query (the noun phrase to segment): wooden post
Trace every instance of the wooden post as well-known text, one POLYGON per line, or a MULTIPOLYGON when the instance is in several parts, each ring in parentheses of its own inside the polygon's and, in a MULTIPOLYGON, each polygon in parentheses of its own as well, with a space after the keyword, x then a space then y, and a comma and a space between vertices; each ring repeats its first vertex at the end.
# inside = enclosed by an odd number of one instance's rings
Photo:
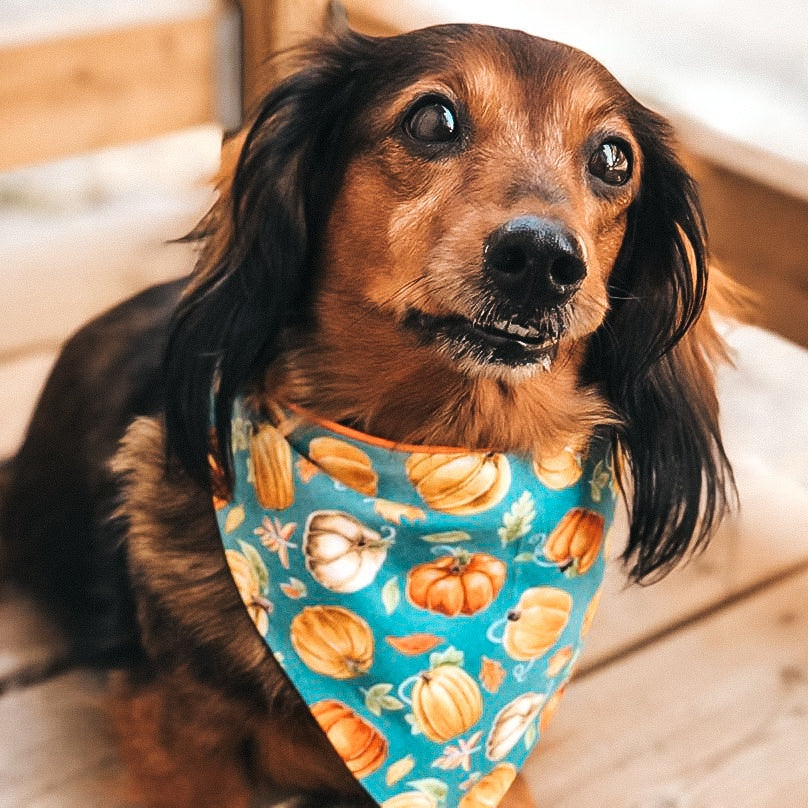
POLYGON ((269 87, 279 78, 277 68, 267 64, 268 59, 274 54, 290 48, 304 39, 324 31, 328 20, 330 0, 239 0, 242 18, 243 66, 243 94, 245 110, 249 110, 266 92, 269 87))

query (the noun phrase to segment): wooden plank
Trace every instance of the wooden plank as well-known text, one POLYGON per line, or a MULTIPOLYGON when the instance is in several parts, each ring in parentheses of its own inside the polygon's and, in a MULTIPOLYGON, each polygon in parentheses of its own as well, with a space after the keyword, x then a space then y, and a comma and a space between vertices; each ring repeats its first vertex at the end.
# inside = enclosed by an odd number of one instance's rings
POLYGON ((573 683, 537 754, 531 758, 525 770, 539 805, 555 808, 642 808, 801 808, 808 805, 808 614, 808 572, 803 572, 600 672, 573 683))
MULTIPOLYGON (((725 445, 734 466, 740 499, 740 510, 726 521, 707 551, 651 587, 626 586, 625 574, 616 562, 609 568, 602 604, 588 641, 582 666, 593 667, 728 600, 808 561, 808 428, 804 403, 808 398, 808 352, 772 334, 745 326, 727 335, 735 354, 735 368, 723 368, 718 378, 725 445)), ((617 526, 615 535, 625 534, 625 527, 617 526)))
MULTIPOLYGON (((808 162, 801 167, 802 176, 796 167, 788 175, 792 180, 792 194, 801 188, 801 198, 783 193, 771 185, 778 185, 777 159, 736 159, 731 170, 703 160, 692 161, 692 170, 698 181, 709 230, 712 252, 729 275, 754 293, 756 305, 753 314, 759 324, 808 347, 808 239, 804 238, 808 230, 808 162), (738 171, 748 171, 754 167, 758 180, 742 176, 738 171)), ((698 149, 690 131, 685 127, 680 130, 686 143, 698 149)), ((729 165, 734 151, 727 145, 722 165, 729 165)))
POLYGON ((124 805, 123 779, 111 735, 106 720, 102 680, 89 672, 73 671, 38 685, 6 693, 0 700, 0 804, 4 808, 117 808, 124 805))
MULTIPOLYGON (((0 421, 0 461, 16 452, 21 442, 36 401, 56 357, 56 352, 53 348, 31 351, 11 361, 0 362, 0 409, 5 415, 0 421)), ((4 598, 0 593, 0 677, 2 677, 3 661, 8 648, 4 640, 6 617, 3 613, 4 598)))
POLYGON ((92 149, 117 142, 144 138, 163 132, 213 120, 215 113, 214 84, 214 18, 210 16, 172 21, 0 49, 0 128, 4 142, 0 154, 0 169, 92 149))

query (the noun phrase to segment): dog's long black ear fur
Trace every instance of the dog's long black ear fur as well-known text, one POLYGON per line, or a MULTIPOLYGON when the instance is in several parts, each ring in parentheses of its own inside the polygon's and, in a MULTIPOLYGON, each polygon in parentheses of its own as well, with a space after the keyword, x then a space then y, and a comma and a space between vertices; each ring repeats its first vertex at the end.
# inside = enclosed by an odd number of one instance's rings
POLYGON ((734 496, 733 475, 722 445, 710 349, 719 341, 703 309, 707 290, 708 264, 705 226, 695 184, 672 151, 670 127, 663 119, 637 104, 630 117, 643 154, 642 190, 630 211, 626 238, 610 283, 611 310, 594 341, 589 359, 590 376, 601 384, 623 423, 617 441, 630 473, 629 491, 630 533, 624 556, 632 578, 641 581, 659 578, 692 549, 704 544, 734 496))
POLYGON ((207 456, 210 450, 211 394, 216 376, 217 391, 214 406, 219 458, 230 480, 230 411, 234 395, 281 352, 284 329, 307 315, 307 293, 312 287, 318 257, 315 252, 353 143, 350 127, 357 108, 361 106, 363 57, 371 40, 345 31, 335 39, 301 55, 305 67, 284 80, 264 100, 247 135, 230 185, 193 235, 205 241, 194 279, 174 318, 165 360, 166 410, 169 449, 199 482, 209 481, 207 456))

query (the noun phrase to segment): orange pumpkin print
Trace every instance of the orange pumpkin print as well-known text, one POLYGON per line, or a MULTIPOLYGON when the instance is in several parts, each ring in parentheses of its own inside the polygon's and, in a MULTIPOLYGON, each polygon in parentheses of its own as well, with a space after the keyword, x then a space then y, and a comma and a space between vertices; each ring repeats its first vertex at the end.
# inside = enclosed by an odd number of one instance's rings
POLYGON ((557 711, 566 689, 566 685, 563 685, 548 699, 540 714, 539 725, 540 732, 543 733, 549 728, 551 722, 557 711))
POLYGON ((598 557, 602 545, 604 528, 604 517, 597 512, 584 508, 573 508, 565 514, 547 538, 544 549, 545 557, 565 569, 571 567, 576 574, 583 575, 590 569, 598 557))
POLYGON ((511 763, 502 763, 478 780, 461 799, 457 808, 497 808, 517 776, 517 769, 511 763))
POLYGON ((250 437, 250 455, 252 466, 254 487, 258 501, 264 508, 279 510, 287 508, 294 503, 294 487, 291 448, 283 434, 271 424, 265 424, 250 437))
POLYGON ((496 505, 505 495, 510 486, 511 478, 510 465, 505 455, 497 453, 414 453, 409 456, 405 466, 409 480, 423 500, 435 510, 458 515, 481 513, 496 505))
POLYGON ((379 769, 386 760, 388 752, 386 739, 376 728, 340 701, 333 699, 327 699, 311 705, 311 712, 332 745, 354 776, 358 779, 365 777, 379 769))
POLYGON ((468 553, 459 551, 454 554, 420 564, 412 568, 407 575, 406 594, 409 601, 417 607, 451 617, 474 614, 486 608, 498 595, 505 581, 507 569, 503 561, 485 553, 468 553))
POLYGON ((479 721, 483 707, 481 691, 475 681, 459 666, 452 664, 443 664, 420 674, 413 688, 411 698, 413 715, 424 736, 437 743, 442 743, 462 734, 479 721))
POLYGON ((375 496, 377 492, 378 475, 374 470, 370 459, 366 453, 356 446, 348 442, 327 436, 321 436, 311 440, 309 446, 309 459, 327 474, 352 489, 368 496, 375 496))
POLYGON ((374 641, 372 632, 366 621, 348 609, 336 606, 314 606, 305 608, 291 620, 290 639, 295 650, 306 665, 315 672, 339 680, 354 678, 367 672, 373 663, 374 641))
POLYGON ((523 591, 518 603, 508 614, 503 639, 503 647, 510 657, 519 661, 527 661, 538 658, 548 651, 558 640, 567 624, 572 608, 572 597, 564 590, 552 587, 534 587, 523 591))

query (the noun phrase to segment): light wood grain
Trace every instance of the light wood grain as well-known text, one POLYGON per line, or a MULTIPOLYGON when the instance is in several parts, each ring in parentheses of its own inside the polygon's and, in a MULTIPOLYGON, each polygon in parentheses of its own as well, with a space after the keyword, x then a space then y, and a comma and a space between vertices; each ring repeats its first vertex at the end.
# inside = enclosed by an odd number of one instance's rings
POLYGON ((122 777, 107 724, 102 687, 98 678, 87 672, 73 671, 41 684, 8 692, 0 702, 0 808, 117 808, 124 806, 122 777))
POLYGON ((748 599, 572 686, 537 755, 528 762, 528 774, 540 805, 556 808, 798 808, 808 805, 808 614, 808 573, 803 573, 748 599))
POLYGON ((0 130, 3 134, 3 146, 0 150, 0 169, 139 138, 213 120, 215 113, 214 84, 214 20, 210 15, 198 18, 172 21, 0 49, 0 130))

